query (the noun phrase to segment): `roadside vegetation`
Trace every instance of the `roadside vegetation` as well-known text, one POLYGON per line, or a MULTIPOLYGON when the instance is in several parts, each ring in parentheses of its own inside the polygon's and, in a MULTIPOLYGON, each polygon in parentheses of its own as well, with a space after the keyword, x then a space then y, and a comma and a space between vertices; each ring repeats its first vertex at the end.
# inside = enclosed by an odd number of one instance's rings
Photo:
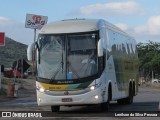
POLYGON ((146 82, 140 86, 144 87, 151 88, 157 89, 160 89, 160 83, 153 83, 153 84, 149 82, 146 82))
POLYGON ((12 67, 13 62, 21 58, 26 58, 26 53, 27 45, 20 43, 15 41, 10 38, 6 37, 5 40, 5 46, 1 47, 0 52, 0 65, 4 65, 6 67, 4 68, 8 68, 12 67))
POLYGON ((149 43, 139 43, 137 46, 138 51, 139 63, 139 69, 142 74, 140 75, 142 75, 146 78, 144 79, 147 80, 153 78, 151 77, 159 79, 160 77, 160 43, 156 42, 149 41, 149 43))
POLYGON ((143 86, 155 88, 159 88, 160 90, 160 83, 152 83, 152 80, 155 79, 160 79, 160 43, 156 42, 149 41, 148 43, 140 43, 137 45, 139 61, 139 77, 143 79, 145 81, 141 81, 143 84, 143 86))

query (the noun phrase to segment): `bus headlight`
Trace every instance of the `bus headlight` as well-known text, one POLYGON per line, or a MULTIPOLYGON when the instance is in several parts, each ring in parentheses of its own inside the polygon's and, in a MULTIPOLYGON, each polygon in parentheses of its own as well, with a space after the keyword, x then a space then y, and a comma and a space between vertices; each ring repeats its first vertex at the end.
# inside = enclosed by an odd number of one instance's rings
POLYGON ((98 88, 98 86, 99 88, 101 84, 99 83, 100 84, 93 85, 89 87, 90 90, 94 90, 98 88))
POLYGON ((99 98, 98 95, 95 95, 94 98, 97 99, 99 98))
POLYGON ((90 90, 94 90, 95 88, 95 86, 91 86, 90 89, 90 90))
POLYGON ((45 90, 45 89, 41 87, 39 90, 40 92, 44 92, 45 90))
POLYGON ((43 87, 37 86, 37 90, 43 93, 45 92, 45 89, 43 87))

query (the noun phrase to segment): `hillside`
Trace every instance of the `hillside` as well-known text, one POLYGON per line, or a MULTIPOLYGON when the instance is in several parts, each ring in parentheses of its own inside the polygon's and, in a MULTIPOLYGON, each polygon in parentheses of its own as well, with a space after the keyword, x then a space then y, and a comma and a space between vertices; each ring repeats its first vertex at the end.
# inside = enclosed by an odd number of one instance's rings
POLYGON ((6 67, 11 67, 13 62, 16 60, 20 59, 18 58, 26 57, 26 53, 27 45, 20 43, 15 41, 10 38, 6 37, 5 40, 5 45, 3 48, 1 45, 0 50, 0 64, 5 66, 6 67))

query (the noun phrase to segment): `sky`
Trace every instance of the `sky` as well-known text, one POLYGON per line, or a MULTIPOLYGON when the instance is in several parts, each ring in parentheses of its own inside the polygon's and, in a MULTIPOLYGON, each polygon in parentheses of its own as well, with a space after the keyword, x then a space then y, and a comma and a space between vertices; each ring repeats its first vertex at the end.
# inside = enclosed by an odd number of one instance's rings
MULTIPOLYGON (((34 36, 34 30, 29 28, 25 28, 26 14, 33 14, 45 16, 48 16, 48 23, 65 19, 81 18, 98 19, 103 19, 119 27, 126 32, 132 36, 136 39, 137 43, 141 42, 144 43, 148 42, 150 40, 156 42, 160 42, 160 0, 0 0, 0 32, 5 32, 5 35, 17 41, 28 45, 33 43, 34 36)), ((38 32, 40 30, 37 30, 37 34, 38 32)))

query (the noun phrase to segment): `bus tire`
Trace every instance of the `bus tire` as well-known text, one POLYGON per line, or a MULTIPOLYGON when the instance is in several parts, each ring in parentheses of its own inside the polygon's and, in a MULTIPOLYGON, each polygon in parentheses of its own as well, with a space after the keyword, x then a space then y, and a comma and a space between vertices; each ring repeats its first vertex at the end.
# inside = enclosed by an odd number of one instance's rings
POLYGON ((102 103, 100 104, 101 110, 102 111, 108 111, 109 109, 109 105, 112 98, 112 88, 110 83, 108 91, 108 98, 107 102, 102 103))
POLYGON ((134 97, 133 93, 134 95, 133 91, 132 86, 130 86, 129 91, 129 96, 126 98, 125 99, 126 104, 132 104, 133 102, 133 95, 134 97))
POLYGON ((135 86, 135 82, 133 82, 133 96, 136 96, 135 86))
POLYGON ((133 92, 132 85, 130 85, 129 90, 129 96, 127 98, 119 99, 118 98, 117 103, 121 105, 128 104, 132 104, 133 102, 134 90, 133 92))
POLYGON ((126 103, 128 104, 132 104, 133 102, 133 90, 130 86, 129 92, 129 96, 126 98, 126 103))
POLYGON ((121 105, 125 104, 125 103, 124 99, 118 99, 117 102, 120 106, 121 105))
POLYGON ((104 102, 106 103, 101 103, 100 106, 101 111, 108 111, 109 109, 109 102, 104 102))
POLYGON ((60 106, 51 106, 51 111, 54 112, 59 112, 60 108, 60 106))

